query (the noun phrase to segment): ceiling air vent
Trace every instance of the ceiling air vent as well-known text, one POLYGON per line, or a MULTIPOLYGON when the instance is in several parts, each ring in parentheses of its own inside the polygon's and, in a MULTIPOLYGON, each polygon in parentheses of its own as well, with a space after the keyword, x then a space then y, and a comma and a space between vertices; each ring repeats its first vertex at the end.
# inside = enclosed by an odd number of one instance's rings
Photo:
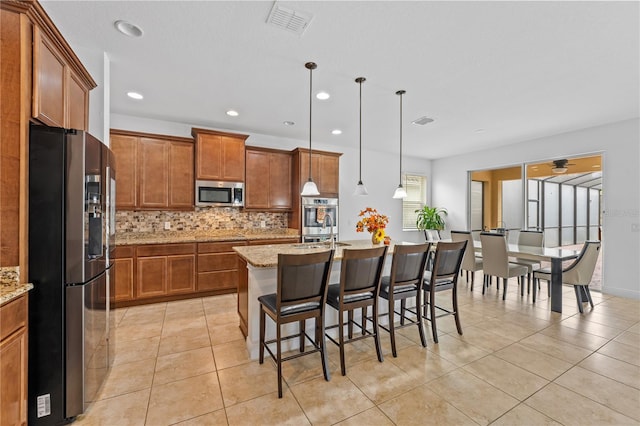
POLYGON ((412 121, 412 124, 417 125, 425 125, 434 121, 435 120, 426 116, 423 116, 412 121))
POLYGON ((311 14, 304 12, 298 11, 282 6, 275 2, 267 20, 267 23, 279 28, 298 35, 301 36, 310 24, 313 17, 311 14))

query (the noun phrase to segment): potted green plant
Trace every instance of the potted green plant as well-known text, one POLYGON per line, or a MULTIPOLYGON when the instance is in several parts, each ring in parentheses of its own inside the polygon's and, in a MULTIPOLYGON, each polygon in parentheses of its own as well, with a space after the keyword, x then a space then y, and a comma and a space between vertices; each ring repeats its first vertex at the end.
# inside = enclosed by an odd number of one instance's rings
POLYGON ((433 238, 429 238, 428 231, 432 230, 439 231, 444 230, 445 226, 445 221, 444 217, 448 214, 446 208, 430 207, 426 205, 422 208, 414 211, 418 213, 416 221, 416 226, 419 230, 423 230, 427 242, 433 238))

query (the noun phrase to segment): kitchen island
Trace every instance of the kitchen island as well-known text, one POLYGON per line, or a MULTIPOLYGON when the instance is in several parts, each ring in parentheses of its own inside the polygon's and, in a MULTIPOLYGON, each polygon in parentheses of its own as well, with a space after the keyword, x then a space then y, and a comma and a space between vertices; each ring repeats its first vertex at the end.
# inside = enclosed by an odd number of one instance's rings
MULTIPOLYGON (((246 343, 251 359, 258 359, 259 343, 259 316, 260 308, 257 298, 262 295, 276 292, 277 284, 277 270, 278 254, 303 254, 319 252, 328 249, 328 245, 315 243, 308 243, 304 244, 291 244, 233 247, 239 256, 246 262, 248 285, 247 307, 244 311, 239 308, 239 312, 246 312, 247 318, 241 318, 241 321, 245 320, 248 327, 246 343)), ((361 249, 379 247, 381 245, 373 245, 370 240, 351 240, 336 243, 336 246, 330 279, 330 283, 338 283, 340 278, 341 261, 344 249, 361 249)), ((391 265, 391 260, 389 256, 393 251, 395 244, 391 243, 389 248, 383 271, 383 275, 388 275, 391 265)), ((327 309, 326 320, 327 325, 337 323, 337 312, 332 309, 327 309)), ((266 326, 267 340, 275 337, 275 327, 273 321, 267 321, 266 326)), ((297 332, 298 324, 290 324, 282 328, 285 335, 297 332)), ((297 348, 297 341, 283 341, 283 350, 297 348)), ((308 320, 306 330, 312 330, 315 326, 312 320, 308 320)), ((386 304, 380 304, 380 313, 386 313, 386 304)), ((356 321, 360 312, 355 313, 356 321)), ((397 244, 414 244, 402 242, 397 244)))

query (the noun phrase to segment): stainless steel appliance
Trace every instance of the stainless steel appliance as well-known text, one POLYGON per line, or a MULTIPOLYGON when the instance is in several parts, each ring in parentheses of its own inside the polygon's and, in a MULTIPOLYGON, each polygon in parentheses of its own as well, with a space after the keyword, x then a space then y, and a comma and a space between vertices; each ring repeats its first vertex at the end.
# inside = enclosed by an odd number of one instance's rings
POLYGON ((108 277, 111 272, 110 240, 114 236, 106 224, 113 207, 106 208, 107 194, 112 202, 114 167, 109 162, 110 152, 101 142, 86 132, 32 125, 30 129, 29 162, 29 280, 35 284, 29 298, 29 371, 28 408, 30 425, 55 425, 68 422, 83 412, 95 396, 106 375, 109 365, 108 314, 109 308, 108 277))
POLYGON ((195 189, 195 200, 196 206, 217 206, 240 207, 244 207, 244 195, 243 190, 244 184, 240 182, 212 181, 196 180, 195 189))
POLYGON ((318 242, 328 240, 333 234, 334 240, 338 241, 338 198, 302 197, 302 228, 301 233, 303 242, 318 242), (327 215, 331 218, 326 218, 327 215))

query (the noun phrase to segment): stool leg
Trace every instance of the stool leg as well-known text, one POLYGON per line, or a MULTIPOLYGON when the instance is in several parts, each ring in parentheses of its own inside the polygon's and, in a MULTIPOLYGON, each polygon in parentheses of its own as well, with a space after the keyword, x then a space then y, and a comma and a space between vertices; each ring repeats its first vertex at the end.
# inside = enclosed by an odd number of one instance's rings
POLYGON ((388 304, 388 313, 389 323, 388 325, 390 337, 392 352, 393 357, 397 357, 396 347, 395 334, 395 330, 394 323, 395 325, 394 314, 394 303, 393 295, 389 293, 388 304))
POLYGON ((299 349, 301 353, 304 352, 305 348, 305 331, 306 321, 302 319, 299 323, 299 330, 300 334, 299 339, 299 349))
POLYGON ((341 373, 344 377, 346 374, 345 356, 344 351, 344 321, 343 312, 339 311, 339 343, 340 355, 341 369, 341 373))
POLYGON ((458 334, 461 335, 463 334, 459 317, 459 313, 457 301, 457 283, 453 286, 452 293, 452 298, 453 298, 452 302, 454 313, 454 317, 458 334))
POLYGON ((405 324, 405 317, 406 303, 406 299, 401 299, 401 313, 400 324, 403 325, 405 324))
POLYGON ((277 362, 276 360, 277 365, 278 385, 278 398, 282 398, 282 365, 281 342, 281 329, 280 324, 276 323, 277 333, 276 341, 277 349, 277 362))
POLYGON ((427 346, 426 338, 424 328, 422 313, 422 305, 420 300, 420 296, 422 292, 418 291, 416 294, 416 320, 419 330, 420 337, 423 348, 427 346))
POLYGON ((351 339, 353 338, 353 310, 349 310, 348 313, 348 325, 347 323, 348 331, 348 338, 351 339))
POLYGON ((379 334, 379 329, 378 304, 375 300, 372 308, 373 314, 373 330, 376 348, 378 358, 379 362, 383 362, 383 356, 380 341, 379 334))
POLYGON ((367 321, 366 317, 367 313, 367 307, 365 306, 366 307, 362 307, 361 312, 362 323, 362 327, 361 334, 364 335, 366 334, 366 327, 367 321))
POLYGON ((436 343, 438 343, 437 329, 436 324, 436 319, 435 302, 434 297, 435 299, 435 293, 430 293, 429 301, 430 313, 430 319, 432 328, 432 332, 435 344, 436 343))
POLYGON ((324 376, 325 380, 328 381, 330 380, 330 372, 328 366, 328 360, 326 348, 325 328, 324 309, 320 316, 316 320, 316 327, 318 331, 317 336, 317 344, 321 350, 321 357, 324 376))
POLYGON ((265 314, 264 309, 262 303, 260 306, 260 316, 259 329, 260 333, 259 356, 259 364, 263 364, 264 360, 265 336, 265 314))

